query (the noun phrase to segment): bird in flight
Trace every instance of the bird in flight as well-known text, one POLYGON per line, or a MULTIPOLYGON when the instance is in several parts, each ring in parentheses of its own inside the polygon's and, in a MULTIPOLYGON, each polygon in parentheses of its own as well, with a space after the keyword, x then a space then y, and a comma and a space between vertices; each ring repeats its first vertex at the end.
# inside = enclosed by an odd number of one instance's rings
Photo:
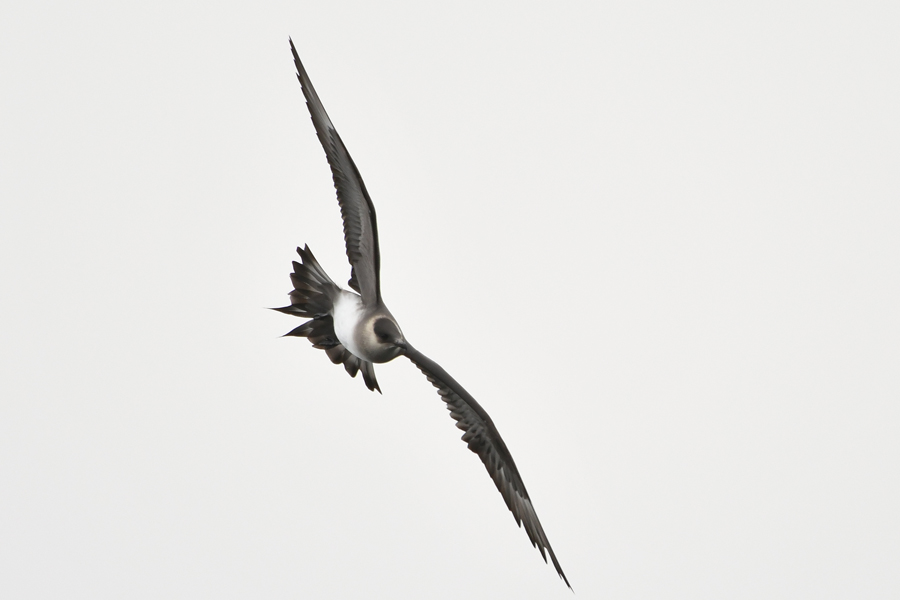
POLYGON ((546 563, 548 554, 559 576, 571 587, 549 543, 512 456, 488 414, 472 396, 438 364, 414 348, 404 336, 396 320, 382 301, 380 289, 380 254, 375 210, 360 173, 325 110, 292 43, 289 39, 300 84, 319 140, 323 147, 332 172, 342 216, 346 251, 351 266, 350 291, 342 289, 326 274, 307 246, 296 249, 302 262, 293 262, 291 305, 274 310, 309 320, 285 335, 307 337, 314 348, 323 349, 334 364, 342 364, 351 378, 361 371, 368 390, 381 392, 375 377, 374 363, 384 363, 402 355, 409 359, 429 380, 445 403, 470 450, 479 456, 519 526, 524 528, 532 544, 537 547, 546 563))

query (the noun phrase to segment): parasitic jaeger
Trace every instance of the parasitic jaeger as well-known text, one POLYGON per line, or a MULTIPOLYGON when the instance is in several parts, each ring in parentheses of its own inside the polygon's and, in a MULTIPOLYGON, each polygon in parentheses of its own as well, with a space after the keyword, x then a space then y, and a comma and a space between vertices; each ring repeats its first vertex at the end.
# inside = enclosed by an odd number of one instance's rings
POLYGON ((402 355, 409 359, 431 382, 445 403, 470 450, 479 456, 519 526, 524 528, 532 544, 537 547, 546 563, 548 554, 558 574, 571 590, 570 585, 548 541, 511 454, 488 414, 470 394, 440 366, 417 350, 407 341, 395 319, 382 301, 380 290, 380 257, 375 209, 358 170, 326 112, 306 72, 293 43, 289 40, 299 80, 317 136, 323 147, 331 169, 341 211, 347 255, 351 266, 350 291, 342 289, 326 274, 307 246, 297 249, 301 262, 293 262, 291 305, 276 310, 291 315, 310 319, 285 335, 307 337, 315 348, 324 350, 333 364, 342 364, 352 378, 360 371, 368 390, 381 392, 375 377, 374 363, 384 363, 402 355))

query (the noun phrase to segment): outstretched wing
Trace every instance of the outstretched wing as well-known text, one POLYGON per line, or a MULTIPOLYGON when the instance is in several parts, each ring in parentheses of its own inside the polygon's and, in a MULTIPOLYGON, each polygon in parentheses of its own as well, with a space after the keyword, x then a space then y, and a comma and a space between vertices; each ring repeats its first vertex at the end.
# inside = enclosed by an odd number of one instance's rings
POLYGON ((436 363, 411 347, 404 353, 425 375, 435 387, 448 409, 458 428, 464 431, 462 438, 468 444, 468 448, 479 456, 504 499, 519 526, 523 526, 533 545, 538 548, 546 563, 548 554, 559 576, 571 587, 551 547, 530 500, 529 496, 511 455, 490 417, 471 395, 436 363))
POLYGON ((311 82, 291 40, 289 40, 300 84, 318 137, 324 149, 331 169, 343 220, 344 235, 347 255, 352 268, 349 286, 361 294, 364 304, 373 306, 380 301, 380 286, 379 282, 380 260, 375 209, 357 168, 327 114, 311 82))

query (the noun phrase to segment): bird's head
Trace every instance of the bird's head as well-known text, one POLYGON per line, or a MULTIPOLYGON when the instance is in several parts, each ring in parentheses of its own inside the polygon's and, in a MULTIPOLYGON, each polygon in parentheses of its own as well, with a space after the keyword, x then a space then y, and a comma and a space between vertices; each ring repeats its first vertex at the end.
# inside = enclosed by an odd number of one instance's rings
POLYGON ((383 317, 376 320, 373 327, 378 344, 385 348, 390 348, 396 350, 395 356, 405 351, 408 347, 402 333, 396 323, 390 318, 383 317))

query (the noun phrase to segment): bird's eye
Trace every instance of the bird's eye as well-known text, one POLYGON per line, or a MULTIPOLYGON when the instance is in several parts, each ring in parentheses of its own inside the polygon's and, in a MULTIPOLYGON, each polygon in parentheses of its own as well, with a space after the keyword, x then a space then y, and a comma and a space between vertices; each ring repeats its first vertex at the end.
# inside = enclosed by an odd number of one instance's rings
POLYGON ((381 318, 376 320, 373 326, 373 330, 379 342, 384 343, 388 343, 400 337, 400 335, 396 325, 390 320, 385 318, 381 318))

